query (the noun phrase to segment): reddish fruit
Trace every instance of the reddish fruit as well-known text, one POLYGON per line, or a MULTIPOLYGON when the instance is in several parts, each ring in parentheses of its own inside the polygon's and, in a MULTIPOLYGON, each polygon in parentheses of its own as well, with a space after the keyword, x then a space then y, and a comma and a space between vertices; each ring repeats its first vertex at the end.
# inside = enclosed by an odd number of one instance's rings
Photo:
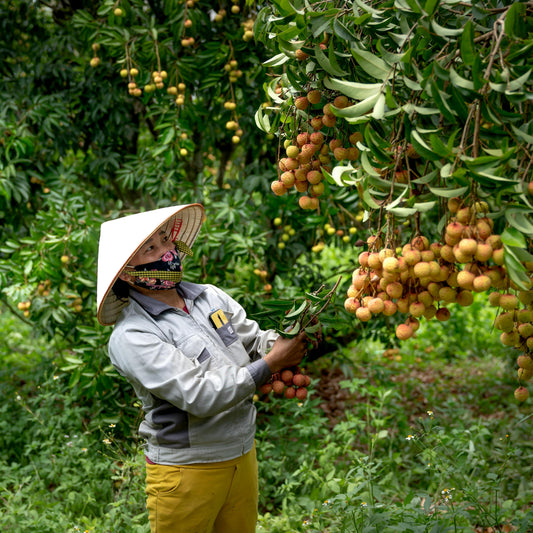
POLYGON ((285 384, 284 382, 280 380, 277 380, 272 383, 272 389, 275 394, 282 394, 285 389, 285 384))
POLYGON ((285 398, 290 399, 294 398, 296 395, 296 389, 293 387, 287 387, 284 392, 284 394, 285 398))
POLYGON ((336 121, 336 117, 332 115, 326 115, 326 114, 322 116, 322 124, 327 127, 331 128, 335 127, 336 121))
POLYGON ((285 384, 289 384, 292 383, 292 380, 294 376, 294 374, 291 370, 287 369, 286 369, 281 372, 281 379, 285 384))
POLYGON ((306 383, 306 380, 304 375, 302 374, 295 374, 292 380, 292 383, 297 387, 304 387, 306 383))
POLYGON ((521 386, 514 391, 514 393, 515 399, 520 402, 524 402, 529 397, 529 393, 527 389, 525 387, 521 386))
POLYGON ((297 389, 296 390, 296 398, 303 401, 304 400, 307 398, 308 392, 306 388, 301 387, 297 389))
POLYGON ((261 394, 269 394, 272 390, 272 384, 270 383, 266 383, 262 385, 259 390, 260 390, 261 394))
POLYGON ((450 311, 445 307, 441 307, 443 308, 438 309, 435 316, 439 321, 445 321, 449 320, 450 316, 450 311))

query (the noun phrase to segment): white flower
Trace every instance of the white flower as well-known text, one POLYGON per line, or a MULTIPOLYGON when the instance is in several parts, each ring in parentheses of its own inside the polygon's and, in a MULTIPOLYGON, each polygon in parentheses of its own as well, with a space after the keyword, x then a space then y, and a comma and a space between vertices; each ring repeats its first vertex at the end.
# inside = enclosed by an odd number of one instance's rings
POLYGON ((415 438, 414 435, 409 434, 406 438, 406 440, 410 440, 409 441, 414 439, 415 438))

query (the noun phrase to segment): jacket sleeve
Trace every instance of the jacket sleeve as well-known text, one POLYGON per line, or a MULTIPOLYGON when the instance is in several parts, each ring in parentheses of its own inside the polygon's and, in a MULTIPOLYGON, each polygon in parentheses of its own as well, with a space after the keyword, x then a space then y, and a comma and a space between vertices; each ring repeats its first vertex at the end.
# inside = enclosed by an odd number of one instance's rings
POLYGON ((226 293, 215 287, 231 313, 231 317, 232 325, 243 344, 251 359, 254 361, 259 359, 266 355, 279 335, 275 330, 262 330, 257 322, 247 318, 246 312, 243 307, 226 293))
POLYGON ((195 359, 190 359, 174 346, 161 340, 156 333, 123 328, 118 331, 114 331, 109 343, 109 352, 111 360, 119 372, 133 384, 142 387, 158 398, 165 400, 197 417, 206 417, 215 415, 232 407, 253 394, 257 385, 252 376, 265 373, 263 366, 268 366, 261 359, 243 367, 227 365, 212 369, 206 369, 195 359))

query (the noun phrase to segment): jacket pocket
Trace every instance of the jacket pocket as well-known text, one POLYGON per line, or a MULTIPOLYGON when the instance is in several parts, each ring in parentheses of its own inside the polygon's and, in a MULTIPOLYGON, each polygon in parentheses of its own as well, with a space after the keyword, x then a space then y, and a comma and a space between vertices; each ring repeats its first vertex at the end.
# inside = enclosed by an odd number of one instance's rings
POLYGON ((238 338, 232 325, 230 321, 223 325, 223 326, 216 329, 217 333, 226 347, 228 347, 235 342, 238 338))
POLYGON ((205 342, 200 336, 193 335, 183 340, 177 344, 177 348, 179 348, 186 357, 192 360, 196 360, 198 363, 202 363, 210 358, 211 354, 208 350, 206 346, 205 342))

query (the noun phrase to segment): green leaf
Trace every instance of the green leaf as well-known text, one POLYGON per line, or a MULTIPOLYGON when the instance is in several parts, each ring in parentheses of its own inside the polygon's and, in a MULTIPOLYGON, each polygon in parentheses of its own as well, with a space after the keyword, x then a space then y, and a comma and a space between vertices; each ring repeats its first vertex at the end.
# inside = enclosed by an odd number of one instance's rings
POLYGON ((378 98, 374 106, 372 114, 371 114, 374 119, 379 120, 383 118, 385 109, 385 94, 381 93, 378 98))
POLYGON ((452 198, 457 196, 460 197, 465 194, 468 190, 468 186, 464 186, 456 189, 438 188, 433 187, 429 187, 430 190, 434 195, 447 198, 452 198))
MULTIPOLYGON (((529 144, 533 144, 533 135, 529 135, 529 134, 511 124, 511 127, 514 133, 524 141, 529 144)), ((521 128, 525 128, 525 125, 522 125, 521 128)))
POLYGON ((530 289, 531 282, 522 263, 515 254, 513 248, 504 244, 504 263, 510 277, 521 289, 526 290, 530 289))
POLYGON ((263 63, 264 66, 271 67, 279 66, 285 63, 289 60, 289 58, 286 54, 282 53, 280 53, 275 56, 264 62, 263 63))
POLYGON ((431 25, 433 29, 438 36, 446 38, 451 37, 455 37, 459 36, 463 32, 463 28, 456 29, 448 28, 444 27, 440 25, 433 19, 431 21, 431 25))
POLYGON ((533 224, 524 210, 516 208, 507 208, 505 211, 505 217, 508 223, 513 227, 530 237, 533 237, 533 224))
POLYGON ((370 191, 366 188, 363 192, 363 199, 368 206, 372 209, 379 209, 380 207, 371 195, 370 191))
POLYGON ((382 83, 367 84, 347 81, 333 78, 325 77, 324 82, 325 87, 333 90, 337 90, 351 99, 361 101, 377 94, 383 89, 384 84, 382 83))
POLYGON ((399 205, 405 195, 408 191, 410 189, 406 188, 405 188, 403 192, 392 202, 385 207, 386 210, 388 211, 394 208, 398 205, 399 205))
POLYGON ((298 316, 307 308, 308 304, 305 300, 298 308, 289 312, 285 317, 285 319, 288 319, 293 318, 298 316))
POLYGON ((453 85, 457 87, 469 90, 474 92, 474 83, 471 81, 466 79, 460 76, 451 66, 449 70, 450 76, 450 80, 453 85))
POLYGON ((509 246, 519 247, 522 248, 526 248, 526 241, 523 234, 515 228, 506 228, 501 235, 501 242, 509 246))
POLYGON ((439 89, 435 81, 430 81, 431 95, 433 99, 433 103, 437 106, 444 118, 445 118, 450 122, 456 122, 456 118, 455 113, 450 107, 447 102, 443 93, 439 89))
POLYGON ((334 115, 347 119, 351 119, 356 118, 373 109, 378 100, 382 95, 379 93, 377 93, 372 96, 362 101, 357 104, 350 106, 341 109, 331 105, 331 109, 334 115))
POLYGON ((401 217, 408 217, 414 215, 417 211, 415 208, 401 207, 397 208, 394 208, 389 210, 391 213, 401 217))
POLYGON ((473 24, 471 20, 468 20, 463 29, 463 32, 461 36, 460 48, 461 56, 464 64, 469 65, 473 65, 476 55, 474 51, 473 24))
POLYGON ((327 57, 319 45, 315 45, 314 50, 314 54, 317 61, 322 68, 329 74, 335 76, 346 76, 348 73, 341 69, 337 63, 335 58, 334 49, 332 53, 331 51, 333 44, 333 38, 330 42, 330 49, 327 57))
POLYGON ((444 158, 448 157, 451 155, 447 145, 444 144, 437 135, 431 133, 430 138, 431 147, 433 148, 434 152, 444 158))
POLYGON ((411 131, 410 140, 416 152, 423 158, 428 160, 433 161, 440 159, 439 155, 434 153, 432 149, 428 146, 417 130, 411 131))
POLYGON ((434 12, 436 8, 440 1, 441 0, 426 0, 426 2, 424 6, 424 10, 429 16, 433 15, 434 12))
POLYGON ((513 2, 506 14, 504 22, 504 26, 505 34, 512 38, 516 38, 520 39, 527 37, 527 32, 525 15, 526 11, 526 4, 522 2, 513 2))
POLYGON ((392 70, 390 66, 385 63, 382 59, 370 52, 357 49, 354 45, 351 48, 351 53, 363 70, 372 77, 378 79, 385 81, 391 76, 392 70))

